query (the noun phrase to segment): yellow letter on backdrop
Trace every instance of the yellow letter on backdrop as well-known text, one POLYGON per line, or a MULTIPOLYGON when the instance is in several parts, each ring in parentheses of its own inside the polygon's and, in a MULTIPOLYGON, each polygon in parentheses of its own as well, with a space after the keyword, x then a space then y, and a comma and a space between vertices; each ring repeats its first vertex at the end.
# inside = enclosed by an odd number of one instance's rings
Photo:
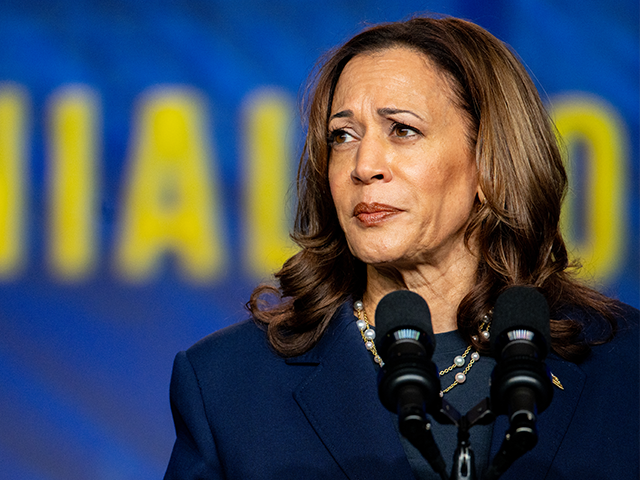
POLYGON ((293 244, 288 235, 289 229, 289 218, 287 214, 286 201, 287 190, 290 182, 292 136, 292 103, 287 96, 277 90, 265 89, 254 93, 247 102, 244 109, 244 134, 241 138, 244 142, 245 214, 247 224, 246 257, 250 273, 259 276, 266 276, 271 274, 282 266, 283 262, 294 253, 293 244))
POLYGON ((116 249, 116 263, 118 271, 128 280, 140 282, 149 279, 160 267, 163 257, 168 253, 174 255, 187 278, 196 281, 208 280, 220 272, 223 260, 218 213, 219 204, 217 183, 211 173, 212 156, 207 139, 206 121, 201 97, 191 90, 176 88, 156 90, 143 97, 134 125, 134 131, 122 214, 121 229, 116 249))
POLYGON ((18 273, 24 262, 26 240, 25 235, 27 209, 25 204, 26 196, 27 163, 26 154, 27 139, 26 128, 26 120, 27 100, 26 95, 19 86, 11 84, 0 84, 0 279, 10 278, 18 273))
POLYGON ((559 132, 568 150, 567 168, 570 179, 570 193, 563 211, 563 228, 570 250, 574 250, 583 263, 586 276, 605 281, 615 273, 621 262, 626 233, 624 225, 626 186, 626 138, 624 126, 613 109, 599 98, 589 95, 574 95, 560 98, 553 102, 552 114, 559 132), (584 191, 575 191, 575 180, 577 169, 575 154, 578 145, 583 146, 585 163, 582 167, 585 176, 584 191), (576 221, 577 201, 584 205, 585 233, 583 238, 577 238, 572 227, 576 221))
POLYGON ((71 281, 81 279, 90 273, 96 263, 96 253, 98 248, 97 227, 99 223, 97 203, 100 196, 97 170, 98 166, 99 108, 97 97, 89 88, 81 86, 68 86, 54 94, 49 102, 47 129, 48 162, 46 166, 48 186, 49 235, 49 263, 54 274, 64 280, 71 281))

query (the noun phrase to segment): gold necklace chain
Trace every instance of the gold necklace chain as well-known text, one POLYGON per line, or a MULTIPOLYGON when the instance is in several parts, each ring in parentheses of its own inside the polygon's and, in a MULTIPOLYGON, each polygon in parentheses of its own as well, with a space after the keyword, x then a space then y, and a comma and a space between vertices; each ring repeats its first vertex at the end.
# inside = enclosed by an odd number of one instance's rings
MULTIPOLYGON (((378 353, 375 344, 375 332, 371 327, 362 301, 359 300, 354 303, 354 314, 358 319, 356 323, 359 329, 366 348, 372 353, 375 362, 382 367, 384 362, 378 353)), ((479 360, 480 356, 478 352, 474 351, 471 355, 471 359, 468 364, 462 372, 458 372, 454 378, 454 382, 450 384, 447 388, 441 391, 442 396, 456 386, 466 381, 466 377, 474 364, 479 360)), ((438 373, 441 377, 449 373, 456 368, 464 366, 465 359, 473 347, 469 345, 463 354, 455 357, 452 365, 438 373)), ((487 340, 491 337, 489 331, 491 320, 491 310, 489 314, 485 314, 480 330, 481 335, 487 340)), ((552 383, 559 389, 564 390, 564 387, 557 376, 550 372, 552 383)))
MULTIPOLYGON (((382 367, 384 362, 378 353, 375 344, 375 332, 371 327, 362 301, 359 300, 354 303, 354 314, 358 320, 356 322, 367 350, 371 352, 376 363, 382 367)), ((462 372, 456 373, 454 380, 449 386, 440 392, 441 397, 456 386, 465 382, 467 375, 475 363, 479 360, 480 356, 477 351, 473 351, 469 362, 462 372)), ((452 365, 438 373, 442 377, 457 368, 461 368, 465 365, 467 355, 472 351, 472 345, 469 345, 463 354, 455 357, 452 365)), ((491 317, 488 315, 484 315, 480 331, 481 335, 486 339, 490 338, 489 330, 491 317)))
POLYGON ((366 348, 372 353, 375 362, 381 367, 385 364, 377 351, 374 340, 375 338, 375 331, 371 329, 365 309, 362 301, 359 300, 354 303, 354 313, 358 319, 356 322, 360 332, 366 348))

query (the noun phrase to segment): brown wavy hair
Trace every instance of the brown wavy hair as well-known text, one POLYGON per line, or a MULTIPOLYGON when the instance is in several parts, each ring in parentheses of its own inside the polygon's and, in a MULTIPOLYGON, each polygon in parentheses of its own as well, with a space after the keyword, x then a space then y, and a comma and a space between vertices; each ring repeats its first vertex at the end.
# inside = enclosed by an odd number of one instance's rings
MULTIPOLYGON (((553 318, 562 318, 564 309, 577 306, 588 312, 592 318, 604 318, 606 328, 600 343, 612 338, 615 332, 615 302, 577 281, 572 274, 577 266, 570 263, 559 225, 561 203, 567 189, 567 178, 556 139, 556 133, 534 85, 522 64, 508 47, 484 29, 470 22, 450 17, 419 17, 402 22, 383 24, 368 28, 325 56, 307 90, 304 109, 308 130, 297 176, 298 205, 292 237, 302 250, 289 259, 275 275, 280 288, 264 284, 255 289, 247 305, 256 320, 266 326, 269 340, 276 351, 285 356, 293 356, 308 351, 320 338, 338 307, 350 298, 362 298, 366 285, 366 266, 351 254, 337 217, 328 182, 329 149, 327 139, 328 123, 335 87, 345 65, 355 56, 398 47, 408 48, 424 54, 447 78, 452 89, 454 101, 467 118, 471 145, 479 172, 479 185, 486 199, 474 212, 465 234, 467 245, 472 235, 477 239, 480 257, 474 288, 467 294, 458 307, 458 329, 463 337, 481 351, 487 351, 487 345, 476 337, 482 317, 491 309, 498 295, 510 285, 534 285, 546 296, 553 318), (266 302, 265 294, 275 294, 276 302, 266 302)), ((552 348, 563 358, 576 362, 585 358, 591 348, 582 335, 583 325, 571 319, 551 320, 552 348)))

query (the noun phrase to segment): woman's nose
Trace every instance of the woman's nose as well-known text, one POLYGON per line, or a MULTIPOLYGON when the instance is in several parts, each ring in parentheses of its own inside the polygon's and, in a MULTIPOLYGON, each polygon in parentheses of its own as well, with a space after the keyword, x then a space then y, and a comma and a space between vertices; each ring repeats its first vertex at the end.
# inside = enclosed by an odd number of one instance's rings
POLYGON ((372 135, 365 135, 360 142, 356 154, 354 170, 351 173, 351 177, 354 183, 362 183, 367 184, 379 181, 387 181, 391 180, 391 172, 389 166, 389 157, 390 155, 389 146, 385 144, 384 140, 372 135))

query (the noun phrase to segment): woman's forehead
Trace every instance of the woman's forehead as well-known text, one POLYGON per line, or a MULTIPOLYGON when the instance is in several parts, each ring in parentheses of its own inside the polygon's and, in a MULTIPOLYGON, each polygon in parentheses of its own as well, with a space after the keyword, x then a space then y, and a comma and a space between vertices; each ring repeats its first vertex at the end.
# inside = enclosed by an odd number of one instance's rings
POLYGON ((369 102, 374 109, 425 107, 427 103, 432 103, 436 97, 440 97, 447 103, 454 94, 447 79, 426 55, 416 50, 402 47, 397 47, 366 53, 355 56, 345 67, 337 83, 332 100, 330 118, 337 115, 348 116, 348 112, 355 108, 361 108, 363 103, 369 102))

